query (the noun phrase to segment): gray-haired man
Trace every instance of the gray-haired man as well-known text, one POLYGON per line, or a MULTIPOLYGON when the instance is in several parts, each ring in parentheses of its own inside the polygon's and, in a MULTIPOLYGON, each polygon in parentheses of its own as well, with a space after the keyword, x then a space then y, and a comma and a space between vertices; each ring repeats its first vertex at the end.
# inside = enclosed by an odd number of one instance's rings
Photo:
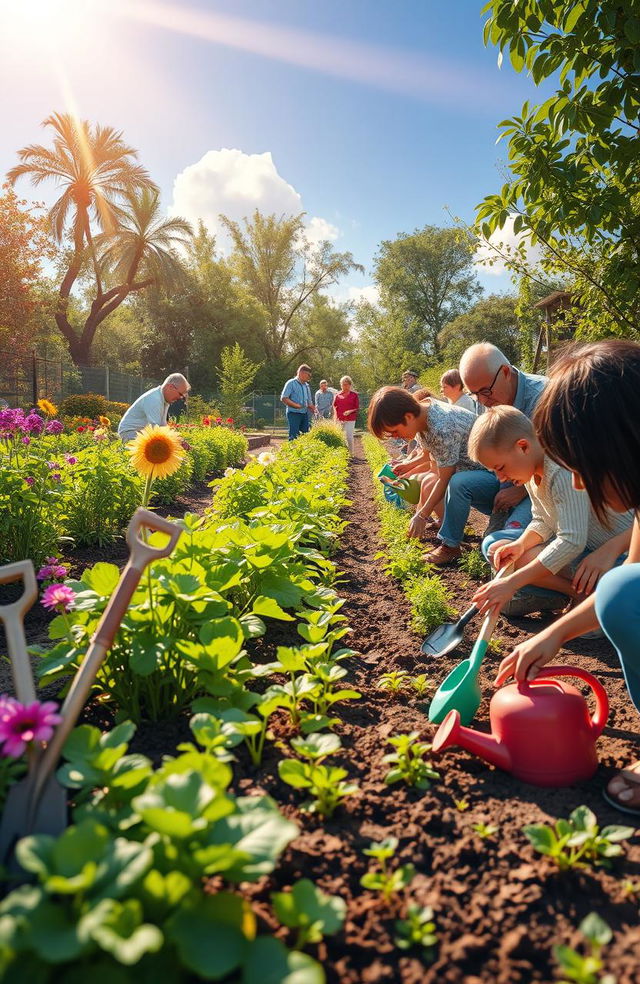
POLYGON ((138 432, 148 425, 154 425, 161 426, 166 425, 169 405, 179 399, 184 398, 190 389, 190 385, 182 373, 173 373, 168 375, 162 384, 149 390, 140 396, 128 409, 123 416, 118 427, 118 434, 121 439, 125 443, 135 438, 138 432))

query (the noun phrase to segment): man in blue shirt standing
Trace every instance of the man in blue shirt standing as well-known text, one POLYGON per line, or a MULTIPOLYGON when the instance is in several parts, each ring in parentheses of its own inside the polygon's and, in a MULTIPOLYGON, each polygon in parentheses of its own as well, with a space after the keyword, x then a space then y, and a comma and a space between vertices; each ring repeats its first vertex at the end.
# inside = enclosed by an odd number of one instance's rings
POLYGON ((334 395, 328 387, 328 381, 324 379, 320 381, 319 388, 315 394, 315 409, 318 416, 323 419, 331 419, 334 399, 334 395))
POLYGON ((311 369, 307 364, 303 364, 298 367, 296 376, 286 382, 283 388, 280 399, 287 407, 286 412, 289 431, 289 440, 295 439, 300 434, 309 432, 310 421, 309 414, 316 412, 309 383, 311 376, 311 369))

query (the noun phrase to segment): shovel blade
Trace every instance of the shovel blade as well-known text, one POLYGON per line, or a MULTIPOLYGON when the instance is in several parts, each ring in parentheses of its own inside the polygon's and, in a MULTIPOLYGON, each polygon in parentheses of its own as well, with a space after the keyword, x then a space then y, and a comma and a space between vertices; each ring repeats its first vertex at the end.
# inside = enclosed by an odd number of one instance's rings
POLYGON ((459 628, 458 623, 441 626, 432 632, 422 643, 421 649, 425 654, 436 657, 441 657, 449 653, 454 649, 462 642, 464 635, 463 629, 459 628))
POLYGON ((15 857, 15 846, 20 839, 31 834, 49 834, 57 837, 67 826, 68 809, 66 792, 54 776, 50 778, 44 788, 43 795, 36 810, 35 815, 31 818, 34 784, 33 774, 24 778, 10 789, 0 823, 0 862, 13 872, 20 870, 15 857))

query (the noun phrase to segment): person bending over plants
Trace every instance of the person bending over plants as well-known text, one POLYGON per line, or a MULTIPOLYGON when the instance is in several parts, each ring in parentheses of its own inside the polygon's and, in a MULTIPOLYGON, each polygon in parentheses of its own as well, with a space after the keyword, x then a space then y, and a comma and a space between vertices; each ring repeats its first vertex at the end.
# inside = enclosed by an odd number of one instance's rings
MULTIPOLYGON (((617 339, 574 346, 555 363, 549 383, 536 409, 533 422, 543 449, 550 459, 571 472, 574 488, 586 490, 597 518, 603 523, 609 509, 622 513, 633 509, 634 519, 628 556, 622 565, 595 577, 595 591, 563 617, 517 647, 500 664, 495 685, 500 685, 513 676, 517 680, 534 679, 555 656, 564 643, 600 626, 616 650, 632 702, 640 710, 640 501, 640 344, 617 339)), ((619 772, 608 784, 603 794, 610 804, 626 813, 640 816, 640 761, 619 772)))
MULTIPOLYGON (((368 413, 368 428, 378 439, 388 435, 409 441, 415 438, 424 454, 425 464, 429 455, 435 463, 436 471, 428 474, 422 480, 421 498, 408 530, 408 536, 419 538, 424 534, 430 514, 444 500, 444 522, 446 522, 446 493, 452 475, 461 470, 484 470, 482 465, 471 460, 467 453, 467 440, 476 417, 467 410, 429 398, 421 402, 405 390, 395 387, 387 386, 378 390, 372 398, 368 413)), ((456 561, 461 553, 460 547, 448 548, 443 544, 424 558, 429 562, 432 555, 447 550, 447 556, 438 560, 440 564, 456 561)), ((404 474, 395 466, 395 474, 404 474)))
POLYGON ((532 422, 521 411, 509 406, 497 406, 489 409, 475 423, 469 438, 469 455, 495 473, 499 481, 510 481, 516 486, 525 485, 531 501, 532 519, 522 532, 506 530, 485 537, 482 551, 496 570, 513 563, 514 571, 507 576, 478 588, 473 598, 481 613, 500 611, 507 616, 520 616, 539 611, 556 611, 565 607, 569 599, 580 600, 597 579, 596 575, 622 562, 631 540, 633 512, 616 513, 607 508, 600 521, 584 492, 573 487, 571 473, 546 455, 536 436, 532 422))

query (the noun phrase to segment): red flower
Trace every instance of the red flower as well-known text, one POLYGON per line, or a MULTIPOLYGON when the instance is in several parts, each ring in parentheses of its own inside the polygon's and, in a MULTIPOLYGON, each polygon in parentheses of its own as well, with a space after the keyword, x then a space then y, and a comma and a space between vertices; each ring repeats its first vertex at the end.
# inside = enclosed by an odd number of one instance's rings
POLYGON ((205 426, 211 426, 211 420, 209 416, 204 416, 202 419, 202 425, 205 426))
POLYGON ((77 429, 78 432, 84 432, 86 428, 83 426, 78 426, 77 429))
POLYGON ((234 421, 233 418, 227 418, 227 419, 226 423, 229 424, 233 425, 234 421))

